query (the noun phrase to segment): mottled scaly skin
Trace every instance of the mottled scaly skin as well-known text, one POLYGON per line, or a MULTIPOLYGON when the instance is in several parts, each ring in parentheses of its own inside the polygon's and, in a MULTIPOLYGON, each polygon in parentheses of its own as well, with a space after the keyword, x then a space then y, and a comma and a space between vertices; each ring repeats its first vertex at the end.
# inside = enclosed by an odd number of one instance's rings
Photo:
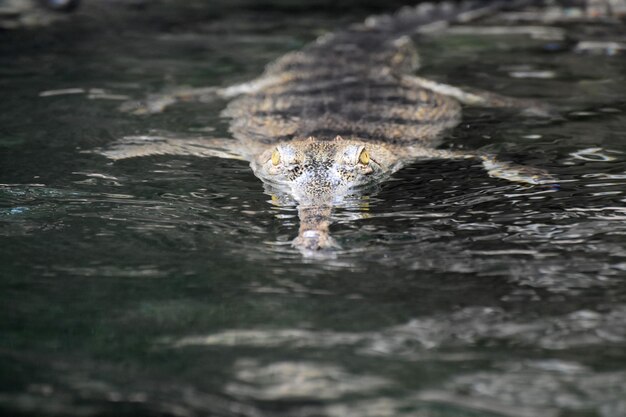
MULTIPOLYGON (((418 6, 404 9, 393 15, 378 16, 321 38, 297 52, 289 53, 268 66, 263 75, 252 82, 217 90, 222 97, 233 98, 222 114, 231 119, 230 130, 234 140, 191 141, 173 138, 131 138, 104 153, 114 159, 162 153, 170 153, 237 158, 249 161, 254 173, 272 188, 288 195, 297 202, 301 225, 294 244, 305 253, 336 246, 329 233, 332 209, 361 186, 384 179, 404 164, 419 158, 477 158, 492 176, 529 183, 552 182, 551 178, 544 172, 501 162, 492 156, 474 152, 457 152, 437 149, 444 131, 457 125, 461 119, 461 104, 524 107, 529 104, 491 94, 467 93, 457 88, 440 84, 415 76, 419 62, 417 51, 410 37, 420 27, 424 28, 457 19, 466 20, 514 3, 530 3, 524 0, 504 0, 418 6)), ((148 111, 160 111, 178 98, 199 93, 184 91, 176 95, 163 97, 152 104, 148 111)), ((215 90, 199 89, 200 94, 215 90)))
POLYGON ((312 137, 319 141, 332 140, 338 135, 344 138, 391 145, 419 144, 426 146, 437 146, 442 131, 458 124, 461 112, 457 101, 426 89, 406 85, 400 76, 413 73, 417 68, 417 53, 411 41, 406 37, 388 38, 356 28, 323 38, 298 52, 287 54, 269 67, 263 76, 278 81, 258 92, 240 97, 231 102, 223 114, 233 119, 230 128, 234 137, 253 146, 257 143, 264 145, 312 137))
POLYGON ((336 246, 328 232, 331 210, 353 187, 391 173, 413 157, 411 147, 433 148, 439 144, 442 132, 459 124, 462 109, 456 100, 427 89, 408 84, 402 78, 418 70, 418 54, 411 39, 398 30, 385 30, 384 22, 371 20, 363 24, 355 25, 343 31, 325 36, 297 52, 287 54, 268 66, 264 74, 254 82, 268 85, 255 92, 238 97, 228 105, 222 115, 231 118, 230 132, 250 154, 246 156, 257 176, 269 183, 282 183, 299 204, 300 230, 295 245, 302 249, 311 250, 336 246), (283 153, 298 153, 291 166, 307 175, 288 175, 280 181, 275 179, 270 160, 276 146, 283 153), (344 167, 358 168, 357 153, 364 149, 373 157, 368 167, 372 172, 351 175, 344 167), (353 159, 342 162, 338 155, 352 148, 353 159))

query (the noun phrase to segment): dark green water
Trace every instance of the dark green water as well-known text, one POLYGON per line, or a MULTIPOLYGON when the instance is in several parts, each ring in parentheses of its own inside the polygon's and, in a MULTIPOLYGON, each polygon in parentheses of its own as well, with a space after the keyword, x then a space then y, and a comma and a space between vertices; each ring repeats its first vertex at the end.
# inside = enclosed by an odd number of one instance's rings
POLYGON ((44 29, 0 33, 0 408, 6 415, 113 416, 405 416, 624 417, 626 408, 626 57, 575 53, 577 39, 624 39, 624 27, 589 24, 565 25, 566 39, 536 39, 522 35, 444 35, 423 39, 424 73, 442 81, 494 90, 503 94, 539 98, 561 108, 562 120, 539 120, 491 110, 468 110, 465 122, 451 133, 448 143, 498 152, 516 161, 545 168, 562 180, 560 190, 517 185, 489 178, 471 162, 425 162, 406 167, 359 206, 338 211, 332 231, 343 247, 334 259, 304 259, 289 243, 298 230, 294 209, 275 207, 245 163, 227 160, 159 156, 113 163, 88 151, 124 136, 155 131, 184 134, 212 127, 211 135, 226 135, 227 122, 218 117, 225 102, 186 103, 151 117, 136 117, 117 111, 124 97, 136 98, 177 85, 227 85, 256 77, 267 62, 344 23, 361 19, 368 11, 268 11, 215 7, 118 11, 89 5, 75 21, 44 29), (40 96, 40 92, 77 87, 77 94, 40 96))

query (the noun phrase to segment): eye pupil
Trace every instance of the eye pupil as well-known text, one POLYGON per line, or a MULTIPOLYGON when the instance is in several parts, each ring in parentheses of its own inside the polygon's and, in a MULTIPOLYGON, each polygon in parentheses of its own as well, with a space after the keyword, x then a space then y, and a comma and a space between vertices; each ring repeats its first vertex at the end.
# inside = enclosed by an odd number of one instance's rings
POLYGON ((279 150, 274 150, 272 154, 271 159, 273 165, 276 166, 280 163, 280 153, 277 151, 279 150))
POLYGON ((370 160, 369 153, 364 149, 363 149, 360 154, 359 157, 359 162, 364 165, 366 165, 368 164, 370 160))

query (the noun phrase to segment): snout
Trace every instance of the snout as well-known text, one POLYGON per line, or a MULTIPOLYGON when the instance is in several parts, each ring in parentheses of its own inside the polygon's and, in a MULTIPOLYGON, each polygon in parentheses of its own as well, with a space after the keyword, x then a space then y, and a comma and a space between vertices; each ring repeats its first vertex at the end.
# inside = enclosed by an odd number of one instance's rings
POLYGON ((301 206, 297 207, 300 220, 300 225, 298 237, 293 241, 293 245, 299 249, 310 251, 316 251, 326 249, 338 248, 339 246, 330 235, 329 230, 330 218, 332 211, 332 205, 301 206))
POLYGON ((300 232, 297 238, 293 240, 293 245, 298 249, 310 251, 317 251, 327 249, 339 248, 339 246, 336 242, 330 235, 328 231, 312 230, 305 230, 300 232))

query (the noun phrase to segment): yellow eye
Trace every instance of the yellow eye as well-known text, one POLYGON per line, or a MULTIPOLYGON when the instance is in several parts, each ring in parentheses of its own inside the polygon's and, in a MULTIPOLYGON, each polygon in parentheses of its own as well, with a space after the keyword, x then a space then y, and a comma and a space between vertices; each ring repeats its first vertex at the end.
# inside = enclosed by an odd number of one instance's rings
POLYGON ((274 150, 272 154, 271 159, 273 165, 276 166, 280 163, 280 154, 278 150, 274 150))
POLYGON ((369 153, 364 149, 363 149, 360 154, 359 157, 359 162, 364 165, 365 165, 369 164, 370 158, 369 153))

